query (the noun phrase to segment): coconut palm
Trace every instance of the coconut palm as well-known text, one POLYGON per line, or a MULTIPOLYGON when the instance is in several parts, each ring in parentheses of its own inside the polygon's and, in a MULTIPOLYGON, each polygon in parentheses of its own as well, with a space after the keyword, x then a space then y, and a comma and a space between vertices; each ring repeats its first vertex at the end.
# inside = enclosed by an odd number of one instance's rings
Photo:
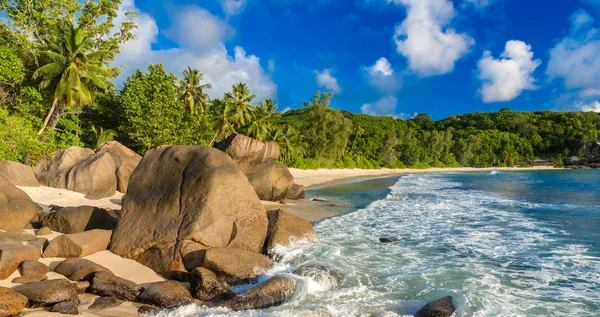
POLYGON ((358 138, 362 136, 365 132, 364 128, 361 127, 363 126, 358 125, 355 132, 355 135, 351 149, 350 153, 351 152, 355 151, 354 150, 355 145, 358 138))
POLYGON ((213 117, 214 128, 216 131, 214 136, 209 145, 212 146, 216 140, 220 134, 221 139, 225 139, 228 136, 236 131, 233 123, 231 114, 233 109, 233 105, 226 100, 214 99, 210 108, 212 117, 213 117))
POLYGON ((277 105, 274 105, 272 99, 267 99, 258 106, 253 108, 250 112, 251 120, 247 127, 246 134, 251 137, 260 140, 264 140, 271 134, 271 130, 273 129, 276 116, 277 105))
POLYGON ((281 161, 285 162, 294 154, 302 152, 299 147, 295 147, 298 142, 294 142, 299 139, 300 135, 299 131, 295 129, 291 126, 285 126, 281 127, 275 131, 271 139, 278 144, 280 148, 281 154, 281 161))
POLYGON ((63 28, 57 29, 54 37, 46 42, 47 50, 38 52, 50 62, 36 70, 33 76, 36 79, 41 78, 40 89, 54 88, 54 98, 52 106, 39 133, 40 135, 48 124, 53 130, 67 107, 78 111, 84 106, 93 103, 94 91, 106 89, 109 85, 107 78, 111 76, 110 72, 103 68, 103 59, 107 52, 100 50, 92 52, 87 51, 89 37, 83 30, 74 26, 72 22, 67 22, 63 28))
POLYGON ((232 87, 232 91, 225 94, 224 100, 233 105, 232 119, 237 129, 238 129, 245 125, 251 118, 250 112, 254 107, 250 104, 256 97, 255 95, 251 95, 248 86, 244 83, 238 83, 232 87))
POLYGON ((211 84, 201 84, 204 75, 197 69, 193 69, 188 66, 188 69, 182 71, 183 77, 180 84, 182 89, 181 99, 184 100, 185 105, 190 111, 191 115, 196 115, 196 108, 199 108, 201 114, 206 110, 206 107, 210 101, 210 97, 204 93, 204 90, 212 88, 211 84))

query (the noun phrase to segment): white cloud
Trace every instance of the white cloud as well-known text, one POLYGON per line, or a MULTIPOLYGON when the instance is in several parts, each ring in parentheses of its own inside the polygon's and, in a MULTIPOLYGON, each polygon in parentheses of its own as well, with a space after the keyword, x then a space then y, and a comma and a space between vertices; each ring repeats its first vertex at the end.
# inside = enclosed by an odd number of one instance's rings
POLYGON ((325 69, 322 71, 315 71, 316 77, 316 81, 319 87, 322 88, 332 91, 337 94, 341 93, 341 87, 339 86, 337 78, 334 77, 331 73, 331 69, 325 69))
MULTIPOLYGON (((228 38, 231 27, 207 11, 196 6, 177 7, 171 12, 169 17, 173 25, 164 33, 178 44, 178 48, 164 49, 153 49, 152 44, 157 42, 159 29, 154 18, 142 12, 139 19, 136 39, 123 45, 120 52, 115 61, 115 65, 125 65, 129 67, 116 82, 121 82, 137 68, 145 69, 149 63, 162 63, 167 71, 180 75, 181 71, 189 66, 200 70, 205 76, 205 81, 212 84, 213 89, 206 91, 212 97, 221 97, 223 93, 230 90, 231 86, 241 81, 247 83, 253 94, 256 94, 258 99, 275 98, 277 87, 270 76, 263 69, 257 56, 247 54, 242 47, 235 47, 233 54, 228 51, 224 43, 228 38), (194 28, 187 28, 193 20, 202 25, 206 29, 194 28)), ((126 0, 122 3, 120 11, 122 15, 128 10, 136 9, 132 0, 126 0)))
POLYGON ((600 29, 594 27, 595 22, 592 16, 584 10, 579 10, 570 17, 571 29, 568 36, 562 39, 550 51, 550 58, 546 72, 551 79, 556 78, 561 78, 564 82, 565 87, 568 89, 579 90, 582 96, 586 97, 595 96, 600 96, 600 29))
POLYGON ((230 16, 233 15, 237 15, 241 13, 244 9, 247 2, 247 0, 219 0, 219 1, 224 12, 226 14, 230 16))
POLYGON ((598 101, 594 101, 592 102, 587 104, 583 103, 581 103, 576 107, 578 108, 582 111, 587 111, 585 112, 591 111, 596 112, 600 112, 600 102, 598 101))
POLYGON ((464 0, 463 3, 465 5, 469 5, 474 7, 478 9, 483 9, 489 6, 495 2, 495 0, 464 0))
POLYGON ((400 79, 398 77, 395 73, 390 62, 384 57, 382 57, 376 61, 375 64, 369 67, 364 67, 367 75, 368 82, 380 92, 386 94, 393 94, 397 92, 401 87, 400 79))
POLYGON ((364 104, 361 108, 362 113, 371 115, 388 116, 398 116, 395 114, 397 105, 397 98, 394 96, 385 96, 375 102, 370 104, 364 104))
POLYGON ((534 70, 541 65, 541 61, 532 59, 534 55, 531 50, 531 46, 521 41, 512 40, 506 43, 504 52, 501 55, 501 59, 496 59, 492 56, 490 51, 486 51, 478 63, 479 77, 483 82, 480 92, 482 96, 483 101, 487 103, 494 102, 501 102, 513 100, 520 95, 523 90, 532 90, 537 89, 533 75, 534 70))
POLYGON ((475 42, 473 38, 466 34, 460 34, 448 26, 456 14, 452 2, 448 0, 388 0, 388 2, 405 5, 407 9, 407 17, 396 29, 394 37, 397 47, 397 51, 408 59, 410 69, 419 75, 424 77, 445 74, 453 71, 456 61, 468 53, 471 47, 475 42))

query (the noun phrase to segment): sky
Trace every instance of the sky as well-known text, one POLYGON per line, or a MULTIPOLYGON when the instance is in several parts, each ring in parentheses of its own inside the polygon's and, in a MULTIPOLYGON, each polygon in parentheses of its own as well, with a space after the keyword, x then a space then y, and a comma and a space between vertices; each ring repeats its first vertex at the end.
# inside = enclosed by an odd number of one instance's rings
POLYGON ((562 111, 580 110, 600 112, 600 0, 165 0, 121 0, 121 18, 127 10, 139 11, 137 38, 123 46, 114 64, 127 66, 116 82, 120 84, 137 68, 145 69, 149 63, 163 63, 167 71, 177 74, 189 66, 199 69, 214 88, 206 92, 212 97, 220 97, 237 82, 246 82, 259 101, 270 98, 279 104, 279 110, 301 107, 317 90, 334 92, 333 107, 353 112, 408 118, 424 112, 436 120, 457 114, 509 108, 516 111, 553 110, 562 111))

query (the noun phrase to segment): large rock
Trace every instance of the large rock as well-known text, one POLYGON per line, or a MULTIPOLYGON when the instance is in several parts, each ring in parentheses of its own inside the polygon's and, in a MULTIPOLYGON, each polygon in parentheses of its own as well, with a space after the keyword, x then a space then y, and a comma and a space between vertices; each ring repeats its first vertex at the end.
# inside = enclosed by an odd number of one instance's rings
POLYGON ((214 272, 223 280, 232 284, 239 284, 254 280, 259 276, 267 271, 272 265, 271 260, 264 255, 245 250, 232 248, 214 248, 206 252, 202 266, 214 272))
MULTIPOLYGON (((109 269, 91 261, 86 259, 73 258, 71 259, 67 259, 61 262, 54 268, 54 272, 62 275, 73 281, 91 280, 96 272, 107 272, 113 274, 109 269)), ((90 286, 88 285, 86 288, 90 286)))
POLYGON ((92 150, 73 146, 65 150, 56 152, 49 161, 45 161, 37 165, 35 170, 39 180, 43 185, 51 187, 67 189, 73 191, 85 194, 88 199, 97 199, 111 196, 115 194, 117 186, 116 169, 115 162, 111 156, 106 152, 96 153, 92 150))
POLYGON ((435 301, 429 303, 424 306, 418 311, 413 315, 416 317, 451 317, 455 310, 455 306, 453 304, 451 296, 446 296, 435 301))
POLYGON ((23 261, 30 260, 37 261, 40 257, 40 248, 18 242, 10 241, 12 242, 6 242, 0 243, 0 280, 8 278, 11 274, 15 272, 23 261))
POLYGON ((32 218, 37 215, 41 208, 35 203, 31 199, 27 194, 15 186, 7 180, 0 178, 0 229, 22 229, 29 223, 32 218))
POLYGON ((215 273, 203 267, 195 268, 191 273, 191 293, 194 298, 204 301, 208 301, 228 299, 233 297, 236 295, 229 288, 226 283, 219 279, 215 273))
POLYGON ((13 287, 13 290, 23 295, 28 298, 28 307, 41 307, 53 305, 62 302, 69 301, 78 302, 78 295, 76 286, 66 279, 56 279, 54 280, 49 280, 35 283, 20 285, 13 287))
POLYGON ((170 308, 192 304, 193 303, 193 299, 189 291, 182 283, 175 281, 164 281, 155 283, 149 286, 138 298, 141 302, 157 306, 163 308, 170 308))
POLYGON ((313 242, 318 240, 316 233, 313 226, 309 221, 293 215, 289 212, 282 210, 272 210, 267 212, 269 222, 269 226, 266 243, 265 244, 265 251, 268 252, 278 245, 286 246, 290 246, 293 241, 298 240, 313 242))
POLYGON ((53 209, 53 211, 40 217, 40 221, 42 225, 49 228, 53 231, 69 234, 78 233, 95 229, 112 230, 115 228, 117 221, 107 210, 91 206, 79 206, 77 207, 60 207, 53 209))
POLYGON ((236 163, 244 173, 261 200, 279 201, 285 199, 287 194, 293 183, 293 177, 287 168, 284 166, 276 164, 280 156, 280 149, 276 142, 265 142, 256 140, 240 134, 234 134, 226 139, 215 145, 215 147, 228 154, 236 163))
POLYGON ((28 298, 9 288, 0 287, 0 316, 17 316, 26 306, 28 302, 28 298))
POLYGON ((230 300, 224 302, 220 305, 236 311, 243 310, 258 309, 262 309, 282 304, 286 300, 294 295, 296 288, 296 281, 292 278, 285 276, 275 276, 240 295, 230 300))
POLYGON ((133 282, 116 276, 110 273, 103 271, 101 271, 94 274, 89 291, 94 294, 101 296, 110 297, 120 300, 127 301, 133 301, 140 295, 142 288, 137 284, 133 282))
POLYGON ((108 153, 114 160, 116 168, 117 190, 122 193, 126 193, 130 177, 142 158, 140 155, 116 141, 111 141, 103 144, 96 149, 96 153, 108 153))
POLYGON ((40 186, 38 181, 32 168, 28 166, 16 162, 10 161, 0 161, 0 178, 3 178, 11 182, 13 185, 18 186, 36 187, 40 186))
POLYGON ((305 197, 305 186, 297 184, 294 183, 290 188, 286 196, 286 199, 297 200, 306 198, 305 197))
POLYGON ((185 241, 198 243, 208 248, 232 247, 261 252, 263 247, 268 225, 264 207, 244 175, 233 161, 225 154, 213 148, 185 146, 162 146, 147 153, 131 176, 127 195, 122 211, 122 215, 112 238, 111 251, 120 256, 136 260, 163 275, 171 271, 185 270, 181 257, 181 248, 185 241))
POLYGON ((320 285, 323 291, 327 291, 335 289, 342 283, 343 279, 343 274, 338 270, 320 265, 306 265, 300 267, 294 271, 294 274, 299 276, 306 277, 311 279, 320 285))
POLYGON ((43 254, 43 258, 51 258, 55 257, 66 258, 78 258, 93 254, 107 249, 113 232, 109 230, 101 230, 97 229, 79 233, 62 235, 57 237, 50 242, 43 254))

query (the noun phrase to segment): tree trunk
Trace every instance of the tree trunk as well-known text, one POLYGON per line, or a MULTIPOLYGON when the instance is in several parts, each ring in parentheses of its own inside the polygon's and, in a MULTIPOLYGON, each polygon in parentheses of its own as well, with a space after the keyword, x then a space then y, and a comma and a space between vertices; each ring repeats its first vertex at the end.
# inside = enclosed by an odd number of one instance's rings
POLYGON ((66 107, 66 105, 62 105, 57 107, 54 112, 50 119, 49 124, 48 122, 49 127, 53 130, 55 130, 60 118, 64 114, 66 107))
POLYGON ((51 108, 43 123, 43 124, 42 128, 38 131, 38 135, 41 135, 45 129, 55 110, 58 102, 58 98, 55 98, 54 100, 51 108))

